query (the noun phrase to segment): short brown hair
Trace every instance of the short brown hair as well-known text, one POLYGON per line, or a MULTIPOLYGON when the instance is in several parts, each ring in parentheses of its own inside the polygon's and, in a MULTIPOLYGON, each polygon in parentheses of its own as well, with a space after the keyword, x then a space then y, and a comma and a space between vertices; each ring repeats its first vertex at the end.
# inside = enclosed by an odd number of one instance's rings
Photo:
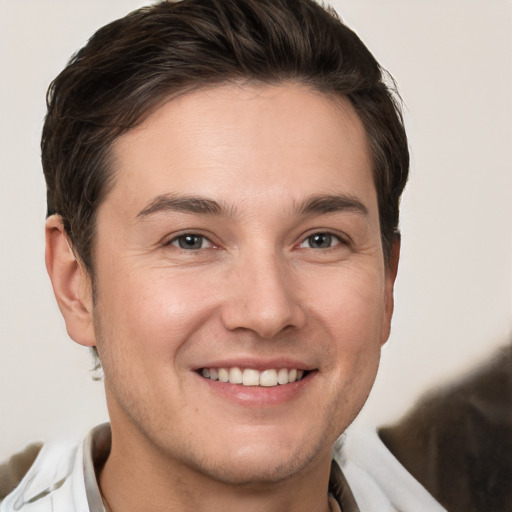
POLYGON ((84 47, 73 56, 66 67, 51 84, 47 96, 48 111, 42 134, 42 160, 47 186, 48 215, 59 214, 79 256, 92 277, 96 211, 115 180, 109 160, 111 144, 120 135, 140 123, 166 99, 190 90, 226 82, 276 83, 291 81, 309 86, 319 91, 348 97, 365 126, 371 150, 375 184, 377 192, 384 254, 388 257, 393 238, 398 236, 399 200, 408 176, 409 160, 407 142, 397 95, 392 82, 356 34, 343 24, 333 10, 323 7, 311 0, 183 0, 178 2, 163 1, 136 11, 99 29, 84 47))

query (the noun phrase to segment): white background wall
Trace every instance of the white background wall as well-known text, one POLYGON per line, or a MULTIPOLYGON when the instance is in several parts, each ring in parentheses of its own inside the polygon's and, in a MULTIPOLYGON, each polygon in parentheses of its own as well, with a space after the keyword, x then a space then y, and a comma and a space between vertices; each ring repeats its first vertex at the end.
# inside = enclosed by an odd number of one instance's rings
MULTIPOLYGON (((380 374, 362 418, 376 425, 399 417, 425 389, 454 377, 484 358, 509 338, 512 316, 512 98, 512 2, 508 0, 334 0, 334 4, 347 23, 356 30, 382 64, 397 78, 405 103, 412 155, 412 178, 404 198, 402 214, 403 246, 392 335, 384 350, 380 374)), ((42 263, 45 193, 38 148, 46 86, 97 27, 145 3, 135 0, 0 0, 0 461, 30 441, 85 432, 90 426, 107 419, 101 383, 92 382, 89 352, 68 339, 42 263)))

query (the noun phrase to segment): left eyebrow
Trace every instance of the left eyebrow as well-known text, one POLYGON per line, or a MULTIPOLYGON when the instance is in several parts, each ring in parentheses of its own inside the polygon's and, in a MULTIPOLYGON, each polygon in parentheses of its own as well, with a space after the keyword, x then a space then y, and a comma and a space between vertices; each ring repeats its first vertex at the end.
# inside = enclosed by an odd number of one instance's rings
POLYGON ((364 216, 368 216, 368 208, 356 197, 349 195, 342 194, 340 195, 316 195, 309 198, 304 202, 298 205, 297 210, 300 215, 315 215, 342 212, 346 211, 364 216))

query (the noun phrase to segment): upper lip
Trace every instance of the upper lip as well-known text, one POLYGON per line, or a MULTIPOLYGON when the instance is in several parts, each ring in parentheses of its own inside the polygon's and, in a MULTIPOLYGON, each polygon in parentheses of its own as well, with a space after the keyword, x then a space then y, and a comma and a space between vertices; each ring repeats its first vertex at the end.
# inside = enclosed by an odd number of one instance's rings
POLYGON ((221 360, 212 360, 208 361, 203 364, 194 367, 193 369, 197 371, 203 368, 229 368, 238 367, 242 369, 253 369, 261 371, 268 369, 280 369, 284 368, 289 369, 295 369, 307 371, 315 369, 315 368, 308 364, 289 357, 281 357, 269 359, 254 358, 248 357, 224 358, 221 360))

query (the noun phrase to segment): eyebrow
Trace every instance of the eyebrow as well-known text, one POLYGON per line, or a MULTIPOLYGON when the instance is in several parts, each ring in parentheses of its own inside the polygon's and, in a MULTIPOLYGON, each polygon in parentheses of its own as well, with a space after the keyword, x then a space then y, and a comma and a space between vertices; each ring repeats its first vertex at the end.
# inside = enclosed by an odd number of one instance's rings
POLYGON ((309 198, 304 202, 298 205, 297 212, 302 215, 314 215, 334 213, 347 211, 353 213, 365 216, 368 216, 368 208, 355 196, 343 194, 335 194, 331 195, 316 195, 309 198))
POLYGON ((216 201, 207 198, 191 196, 177 196, 170 194, 159 195, 137 214, 137 218, 142 218, 154 214, 168 211, 212 215, 220 215, 228 213, 228 209, 216 201))
MULTIPOLYGON (((230 217, 234 216, 236 208, 216 201, 208 198, 196 196, 179 196, 171 194, 166 194, 158 196, 153 200, 137 214, 137 218, 142 218, 164 212, 180 212, 205 215, 220 215, 230 217)), ((315 195, 310 197, 303 202, 297 204, 293 210, 296 214, 308 216, 342 212, 350 212, 365 216, 368 216, 368 209, 358 198, 351 195, 343 194, 327 194, 323 195, 315 195)))

